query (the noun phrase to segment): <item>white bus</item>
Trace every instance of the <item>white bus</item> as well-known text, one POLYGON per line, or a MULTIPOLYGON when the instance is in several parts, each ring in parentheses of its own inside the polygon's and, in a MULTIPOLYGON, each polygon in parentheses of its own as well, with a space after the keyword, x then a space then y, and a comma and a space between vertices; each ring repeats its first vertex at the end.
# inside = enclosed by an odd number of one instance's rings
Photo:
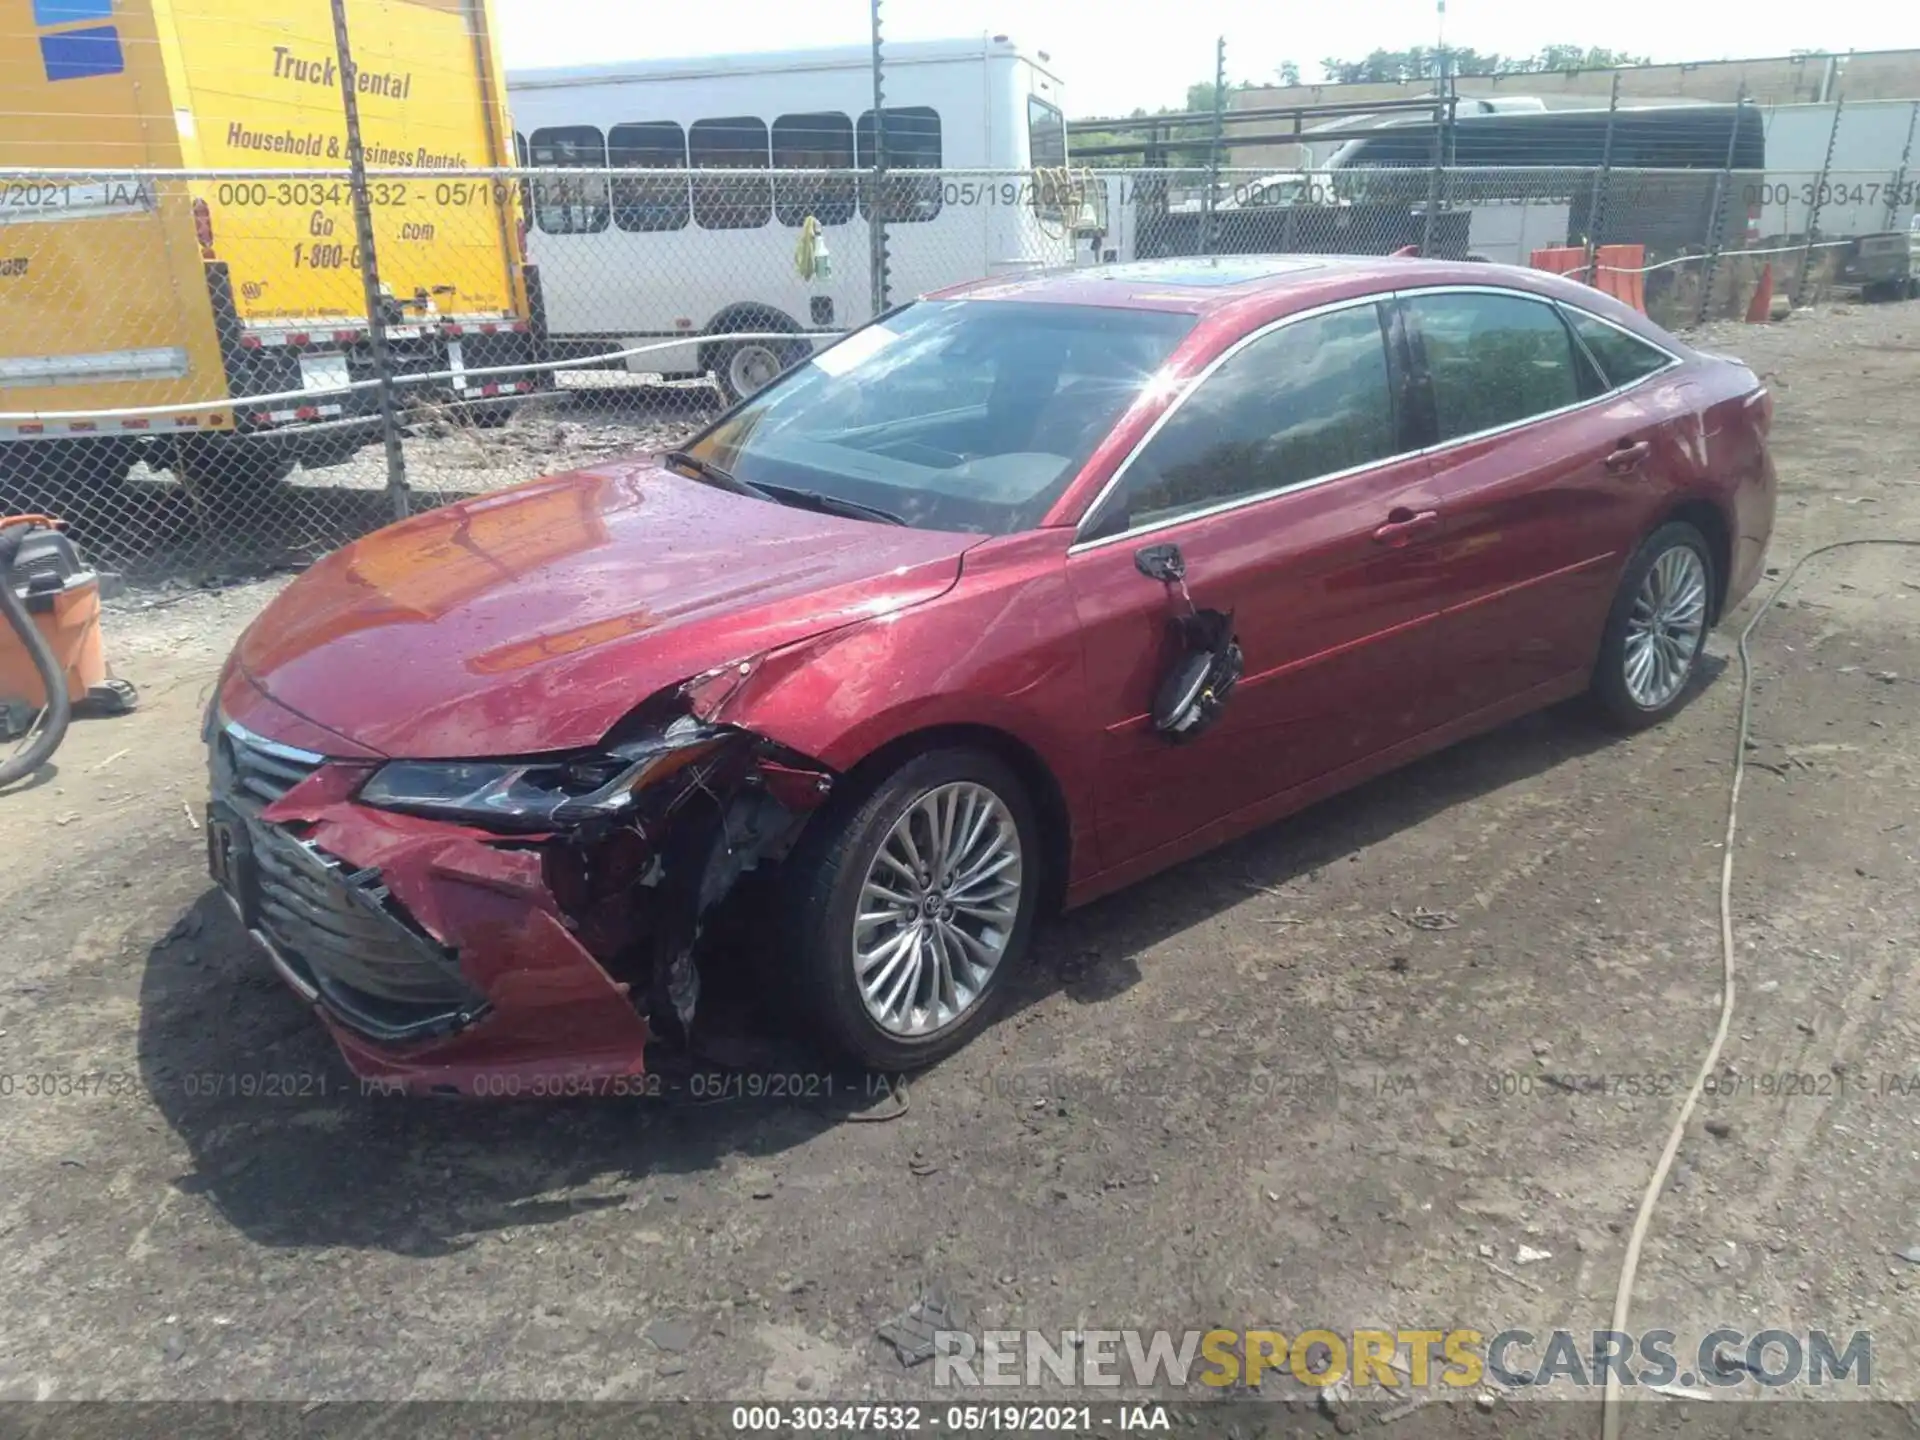
MULTIPOLYGON (((540 272, 549 334, 559 355, 583 355, 733 331, 792 332, 794 342, 688 340, 685 344, 632 357, 631 370, 676 375, 714 373, 731 397, 747 394, 813 349, 808 333, 834 333, 871 315, 868 215, 875 200, 871 184, 849 172, 874 164, 871 51, 865 46, 509 72, 509 101, 524 164, 582 169, 580 177, 543 178, 533 184, 528 246, 540 272), (803 279, 796 255, 802 225, 812 216, 830 254, 828 275, 803 279), (644 174, 688 170, 821 170, 822 176, 644 174)), ((893 301, 950 283, 1072 261, 1073 239, 1061 208, 1030 173, 1066 167, 1062 86, 1043 52, 1024 52, 1004 36, 887 45, 884 50, 885 217, 893 301)))

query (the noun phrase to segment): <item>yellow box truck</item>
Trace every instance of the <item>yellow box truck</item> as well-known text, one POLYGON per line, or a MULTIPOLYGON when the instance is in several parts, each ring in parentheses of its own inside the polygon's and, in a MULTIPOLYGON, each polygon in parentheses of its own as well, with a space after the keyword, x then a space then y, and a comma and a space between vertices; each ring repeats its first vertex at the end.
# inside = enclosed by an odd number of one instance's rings
MULTIPOLYGON (((75 476, 113 484, 137 458, 205 483, 282 479, 294 466, 336 463, 373 438, 376 390, 339 388, 373 377, 335 34, 328 0, 0 0, 0 473, 75 476), (149 170, 254 172, 186 178, 140 173, 149 170)), ((373 178, 368 185, 384 319, 395 369, 407 375, 454 371, 453 379, 402 387, 403 400, 437 399, 484 423, 503 418, 514 397, 549 383, 537 373, 466 375, 542 359, 545 344, 537 275, 525 262, 519 191, 510 181, 465 173, 515 163, 498 58, 485 0, 345 0, 366 165, 434 173, 373 178)))

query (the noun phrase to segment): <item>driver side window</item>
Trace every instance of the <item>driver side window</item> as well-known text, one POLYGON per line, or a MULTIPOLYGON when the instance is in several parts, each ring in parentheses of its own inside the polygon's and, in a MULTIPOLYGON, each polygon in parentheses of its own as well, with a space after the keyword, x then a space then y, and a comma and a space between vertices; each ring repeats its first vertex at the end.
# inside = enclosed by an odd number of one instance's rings
POLYGON ((1106 535, 1153 525, 1241 499, 1284 489, 1391 456, 1398 448, 1381 314, 1375 304, 1364 304, 1286 325, 1246 345, 1205 378, 1134 457, 1097 530, 1106 535))

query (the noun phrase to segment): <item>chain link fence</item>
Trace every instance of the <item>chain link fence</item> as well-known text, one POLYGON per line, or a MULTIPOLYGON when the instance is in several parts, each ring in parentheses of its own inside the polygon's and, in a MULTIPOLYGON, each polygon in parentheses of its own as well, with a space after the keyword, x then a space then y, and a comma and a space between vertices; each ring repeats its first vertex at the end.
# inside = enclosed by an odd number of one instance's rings
POLYGON ((1863 246, 1898 241, 1901 285, 1916 195, 1904 174, 1717 170, 1388 168, 1269 173, 1188 169, 1050 171, 651 169, 638 149, 623 167, 568 165, 499 172, 370 171, 360 189, 344 170, 0 172, 0 509, 60 513, 95 563, 137 579, 237 574, 298 565, 389 521, 551 472, 678 444, 739 398, 889 305, 948 284, 1070 266, 1208 254, 1283 252, 1384 255, 1411 247, 1432 255, 1526 265, 1541 251, 1580 249, 1578 272, 1597 284, 1630 269, 1652 316, 1674 326, 1743 309, 1764 263, 1803 303, 1835 284, 1877 284, 1860 270, 1863 246), (1641 247, 1624 266, 1614 245, 1641 247))

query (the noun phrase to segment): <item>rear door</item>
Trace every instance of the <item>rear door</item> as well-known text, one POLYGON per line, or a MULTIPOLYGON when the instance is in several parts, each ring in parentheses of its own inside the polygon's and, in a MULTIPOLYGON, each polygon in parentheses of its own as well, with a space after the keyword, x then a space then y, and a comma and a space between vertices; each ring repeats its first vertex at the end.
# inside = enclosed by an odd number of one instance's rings
POLYGON ((1430 456, 1437 523, 1431 537, 1432 560, 1446 573, 1448 599, 1431 638, 1432 684, 1424 699, 1426 723, 1437 725, 1492 707, 1528 692, 1553 689, 1590 670, 1620 568, 1658 502, 1649 462, 1669 417, 1653 405, 1657 388, 1610 389, 1556 306, 1538 297, 1492 288, 1455 287, 1403 294, 1401 300, 1437 443, 1430 456))
POLYGON ((1090 512, 1067 562, 1084 640, 1099 775, 1096 814, 1103 856, 1112 864, 1140 855, 1260 801, 1394 745, 1417 731, 1425 624, 1439 608, 1443 578, 1426 560, 1416 534, 1434 507, 1426 461, 1410 451, 1396 335, 1383 307, 1370 298, 1276 323, 1238 342, 1213 364, 1148 437, 1090 512), (1141 547, 1177 544, 1194 604, 1233 613, 1246 671, 1217 725, 1186 744, 1172 744, 1152 729, 1147 713, 1161 678, 1178 653, 1171 624, 1186 602, 1135 568, 1141 547))

